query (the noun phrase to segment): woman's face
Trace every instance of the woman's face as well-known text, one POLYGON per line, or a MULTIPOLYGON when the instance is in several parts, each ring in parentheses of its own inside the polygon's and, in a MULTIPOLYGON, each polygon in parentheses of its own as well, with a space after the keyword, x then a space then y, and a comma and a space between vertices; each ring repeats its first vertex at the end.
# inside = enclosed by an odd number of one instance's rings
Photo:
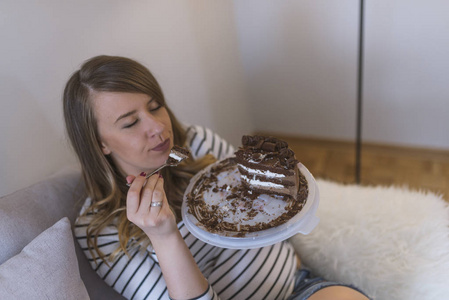
POLYGON ((96 118, 103 153, 110 156, 125 175, 134 175, 136 176, 142 172, 148 172, 153 170, 160 166, 166 161, 173 146, 173 133, 170 118, 165 107, 161 106, 156 100, 145 94, 110 92, 98 92, 92 97, 94 113, 96 118))

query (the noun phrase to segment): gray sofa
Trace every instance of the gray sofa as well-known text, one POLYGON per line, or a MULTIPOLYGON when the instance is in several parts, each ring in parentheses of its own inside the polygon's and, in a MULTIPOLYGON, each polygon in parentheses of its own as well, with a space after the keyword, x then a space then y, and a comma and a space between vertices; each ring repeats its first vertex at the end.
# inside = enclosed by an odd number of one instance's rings
MULTIPOLYGON (((59 291, 57 295, 52 294, 51 290, 45 291, 43 287, 47 284, 51 286, 58 286, 58 279, 70 272, 68 280, 76 280, 77 271, 62 270, 63 274, 56 278, 49 278, 40 271, 39 276, 32 276, 34 264, 23 266, 25 260, 34 254, 36 250, 21 251, 40 235, 64 217, 68 218, 72 226, 82 203, 85 198, 84 187, 79 170, 75 167, 68 167, 62 171, 36 184, 0 198, 0 298, 6 297, 20 299, 28 294, 37 299, 39 295, 48 299, 70 299, 62 296, 64 291, 59 291), (27 287, 10 287, 23 280, 27 287), (25 268, 21 274, 17 274, 17 278, 14 278, 16 269, 25 268), (15 262, 11 259, 21 255, 21 260, 15 262), (33 281, 39 281, 37 287, 33 287, 33 281), (28 276, 33 278, 23 278, 28 276)), ((94 299, 125 299, 104 283, 98 275, 94 272, 79 246, 75 240, 73 244, 76 255, 71 259, 78 262, 80 275, 89 296, 76 296, 77 291, 69 290, 67 296, 76 299, 80 297, 94 299)), ((55 260, 56 254, 52 254, 51 261, 55 260)), ((73 288, 74 283, 68 283, 69 288, 73 288)), ((38 253, 41 257, 45 257, 46 253, 38 253)), ((61 271, 59 266, 55 272, 61 271)), ((79 289, 83 289, 82 282, 79 289)), ((71 249, 73 245, 69 242, 71 249)))

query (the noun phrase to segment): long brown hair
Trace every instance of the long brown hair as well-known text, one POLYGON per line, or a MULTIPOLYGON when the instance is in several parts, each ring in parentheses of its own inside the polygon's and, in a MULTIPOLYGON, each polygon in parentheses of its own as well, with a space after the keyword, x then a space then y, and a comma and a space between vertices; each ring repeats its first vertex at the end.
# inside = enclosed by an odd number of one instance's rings
MULTIPOLYGON (((121 246, 109 257, 112 259, 122 252, 127 253, 132 247, 141 247, 145 248, 151 243, 143 231, 128 220, 126 214, 126 196, 128 189, 125 179, 111 158, 103 154, 91 98, 94 92, 117 92, 140 93, 148 95, 166 108, 171 120, 175 145, 184 146, 186 139, 186 134, 185 130, 166 104, 162 90, 154 77, 148 69, 141 64, 129 58, 113 56, 97 56, 86 61, 70 78, 65 87, 63 97, 63 107, 67 133, 73 148, 81 164, 83 179, 85 183, 88 195, 92 201, 92 205, 86 212, 94 216, 87 229, 87 242, 90 249, 95 249, 103 261, 107 260, 97 246, 97 237, 103 228, 113 223, 117 226, 121 246)), ((177 220, 181 220, 181 206, 183 194, 191 176, 215 160, 211 157, 207 156, 199 160, 188 159, 177 167, 165 168, 162 172, 164 179, 164 186, 170 206, 175 213, 177 220)))

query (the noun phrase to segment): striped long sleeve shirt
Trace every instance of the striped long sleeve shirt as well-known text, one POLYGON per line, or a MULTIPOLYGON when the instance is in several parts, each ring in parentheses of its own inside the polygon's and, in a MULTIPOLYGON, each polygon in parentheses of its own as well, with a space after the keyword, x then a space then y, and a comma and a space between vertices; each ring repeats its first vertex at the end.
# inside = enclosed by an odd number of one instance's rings
MULTIPOLYGON (((224 300, 229 299, 241 300, 246 299, 286 299, 291 293, 294 283, 294 276, 296 268, 296 257, 292 246, 286 241, 274 245, 256 249, 241 250, 221 248, 207 244, 191 235, 182 221, 178 223, 178 228, 185 242, 189 248, 199 268, 210 284, 207 292, 194 299, 203 300, 220 299, 224 300)), ((77 218, 75 229, 75 235, 90 263, 101 278, 119 293, 128 299, 170 299, 157 257, 151 246, 145 251, 134 250, 129 256, 124 254, 107 264, 100 260, 95 250, 88 247, 86 240, 86 229, 93 216, 87 215, 77 218)), ((234 153, 234 148, 228 143, 209 129, 198 126, 190 126, 187 132, 187 145, 190 149, 195 159, 209 153, 220 159, 230 156, 234 153)), ((107 255, 113 252, 119 245, 118 229, 114 224, 110 224, 98 235, 98 248, 107 255)), ((91 202, 88 197, 83 207, 81 214, 90 206, 91 202)))

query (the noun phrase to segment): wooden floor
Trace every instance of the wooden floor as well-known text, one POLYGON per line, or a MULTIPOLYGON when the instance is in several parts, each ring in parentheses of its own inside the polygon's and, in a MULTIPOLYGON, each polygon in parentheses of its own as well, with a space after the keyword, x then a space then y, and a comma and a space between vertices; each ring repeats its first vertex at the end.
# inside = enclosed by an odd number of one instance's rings
MULTIPOLYGON (((449 151, 423 149, 367 144, 363 144, 361 160, 361 185, 405 186, 413 190, 423 190, 441 194, 449 203, 449 151)), ((355 143, 277 135, 266 133, 260 134, 276 136, 288 142, 290 147, 295 151, 297 157, 309 170, 317 178, 321 178, 343 183, 355 183, 355 143)))

